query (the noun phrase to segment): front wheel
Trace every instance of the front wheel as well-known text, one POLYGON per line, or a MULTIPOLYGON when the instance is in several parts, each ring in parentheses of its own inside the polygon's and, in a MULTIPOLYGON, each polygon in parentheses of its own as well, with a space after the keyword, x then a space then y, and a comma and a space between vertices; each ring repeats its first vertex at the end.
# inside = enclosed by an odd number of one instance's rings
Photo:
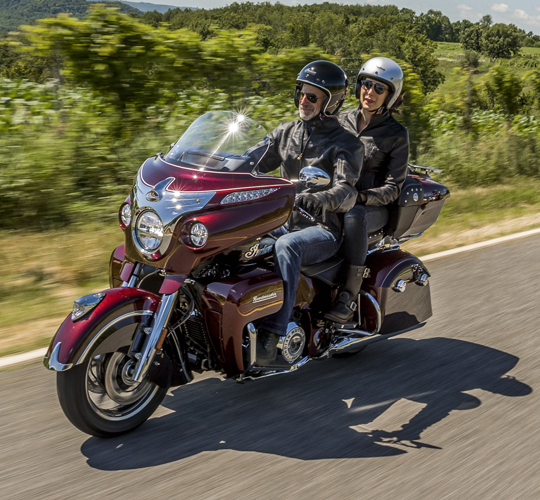
POLYGON ((122 353, 111 353, 96 356, 66 371, 57 372, 57 392, 62 409, 69 420, 81 431, 97 437, 111 437, 125 433, 141 425, 153 414, 164 398, 168 388, 159 386, 150 380, 147 375, 141 382, 135 382, 132 378, 136 361, 122 353))

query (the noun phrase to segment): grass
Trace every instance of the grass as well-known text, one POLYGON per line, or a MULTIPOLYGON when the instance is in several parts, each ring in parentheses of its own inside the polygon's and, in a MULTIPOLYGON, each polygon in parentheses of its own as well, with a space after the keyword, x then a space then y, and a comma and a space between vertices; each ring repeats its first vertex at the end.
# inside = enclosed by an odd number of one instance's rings
MULTIPOLYGON (((108 263, 111 251, 123 241, 123 232, 114 224, 105 227, 80 225, 44 233, 12 232, 2 233, 3 246, 10 251, 4 253, 0 268, 3 279, 0 288, 0 355, 12 354, 46 346, 62 321, 71 310, 73 299, 108 287, 108 263)), ((404 244, 404 248, 415 253, 419 256, 472 243, 522 230, 540 226, 540 181, 530 180, 516 180, 503 185, 486 188, 459 190, 451 188, 451 196, 447 202, 439 219, 422 237, 404 244)))
POLYGON ((533 55, 540 56, 540 47, 522 47, 521 50, 522 53, 526 55, 533 55))

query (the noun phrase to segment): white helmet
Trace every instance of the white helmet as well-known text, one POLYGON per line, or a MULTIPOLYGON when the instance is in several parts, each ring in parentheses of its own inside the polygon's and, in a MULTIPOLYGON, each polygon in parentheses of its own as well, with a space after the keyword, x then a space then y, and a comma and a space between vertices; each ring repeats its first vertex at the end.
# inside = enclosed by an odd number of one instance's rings
POLYGON ((384 57, 374 57, 365 62, 359 72, 356 83, 356 97, 360 100, 361 81, 366 77, 368 77, 386 84, 390 87, 391 91, 384 104, 385 109, 390 109, 400 95, 403 85, 403 71, 397 63, 391 59, 384 57))

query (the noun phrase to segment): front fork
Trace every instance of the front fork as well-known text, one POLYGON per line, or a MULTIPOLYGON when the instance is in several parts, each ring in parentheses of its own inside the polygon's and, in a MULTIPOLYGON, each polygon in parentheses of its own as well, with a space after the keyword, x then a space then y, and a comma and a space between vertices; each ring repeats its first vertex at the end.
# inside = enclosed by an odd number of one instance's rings
MULTIPOLYGON (((154 316, 152 324, 148 329, 148 333, 145 337, 142 347, 141 352, 132 353, 137 360, 134 370, 133 380, 136 382, 141 382, 146 374, 151 364, 158 349, 160 349, 167 333, 166 325, 168 324, 178 298, 178 291, 171 294, 166 294, 162 296, 161 302, 154 316)), ((141 266, 137 263, 132 273, 128 282, 124 282, 122 286, 127 287, 132 287, 136 286, 141 266)))
POLYGON ((141 382, 143 379, 158 349, 160 348, 167 333, 166 325, 168 324, 170 318, 177 300, 178 295, 178 291, 168 295, 163 295, 162 300, 154 317, 150 332, 146 337, 140 353, 134 353, 137 361, 133 378, 135 382, 141 382))

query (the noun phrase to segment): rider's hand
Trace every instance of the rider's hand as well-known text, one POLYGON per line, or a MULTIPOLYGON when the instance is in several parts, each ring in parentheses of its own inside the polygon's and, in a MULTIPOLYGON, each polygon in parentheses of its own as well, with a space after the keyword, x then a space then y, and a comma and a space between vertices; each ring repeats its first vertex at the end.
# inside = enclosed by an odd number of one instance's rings
POLYGON ((315 194, 309 193, 301 193, 296 195, 295 201, 295 205, 303 209, 311 215, 315 217, 319 217, 322 213, 324 209, 324 204, 315 194))

